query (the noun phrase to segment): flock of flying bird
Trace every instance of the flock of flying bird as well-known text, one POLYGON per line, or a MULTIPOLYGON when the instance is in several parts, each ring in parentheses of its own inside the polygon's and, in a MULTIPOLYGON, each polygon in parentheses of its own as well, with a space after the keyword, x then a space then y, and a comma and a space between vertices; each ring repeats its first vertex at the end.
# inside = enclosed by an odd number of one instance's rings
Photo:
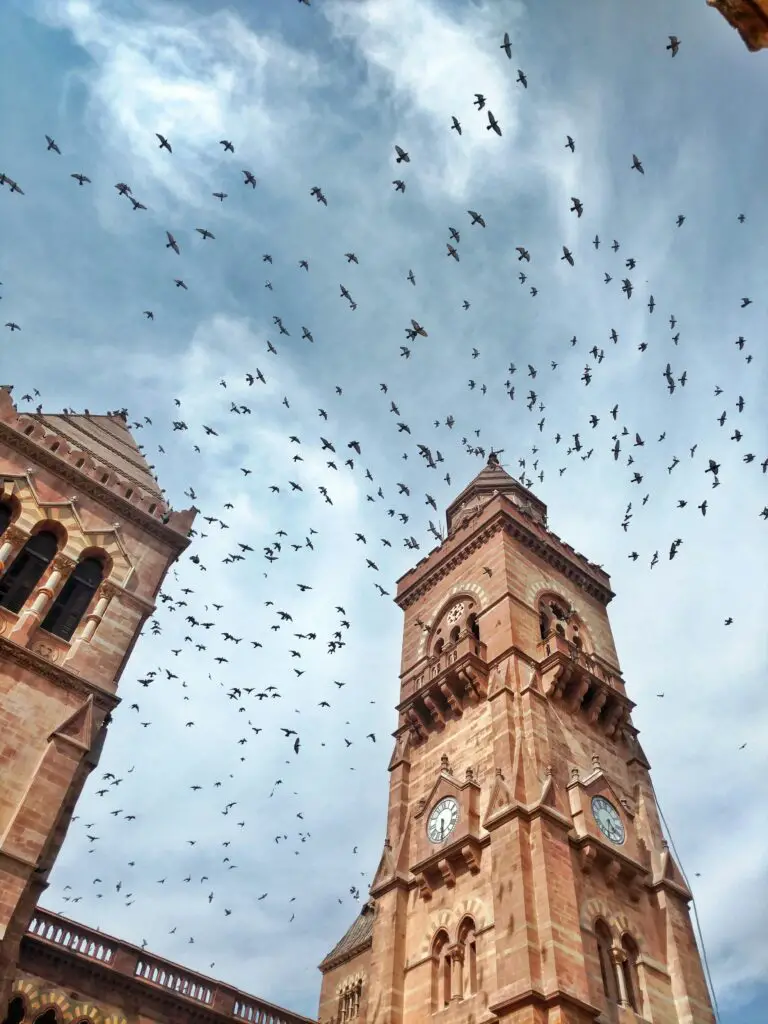
MULTIPOLYGON (((159 597, 160 614, 150 622, 150 633, 161 637, 166 623, 183 622, 181 643, 170 650, 170 661, 146 672, 138 681, 141 695, 154 685, 177 685, 183 702, 190 700, 181 668, 174 672, 177 658, 190 654, 190 667, 199 670, 200 658, 208 658, 216 675, 227 673, 230 652, 248 649, 253 656, 264 646, 268 629, 277 641, 290 631, 285 653, 296 681, 307 673, 301 665, 318 663, 312 647, 319 640, 331 656, 345 648, 354 619, 341 604, 336 605, 334 627, 324 635, 301 619, 300 598, 314 588, 301 577, 301 569, 296 569, 296 604, 279 608, 271 598, 263 602, 270 620, 251 636, 236 636, 227 625, 230 621, 224 603, 214 603, 205 586, 190 586, 189 572, 206 572, 210 565, 203 542, 229 531, 228 514, 236 511, 232 502, 224 502, 219 509, 203 509, 192 532, 193 542, 179 569, 174 569, 159 597)), ((385 493, 385 486, 366 465, 361 442, 354 437, 325 437, 328 409, 318 408, 318 440, 311 442, 292 433, 288 438, 293 465, 303 462, 308 448, 315 455, 320 454, 331 473, 353 472, 374 511, 380 509, 384 536, 374 538, 356 531, 354 540, 379 595, 391 598, 391 587, 379 564, 386 550, 398 542, 411 551, 420 551, 422 524, 411 524, 420 511, 428 517, 428 533, 438 544, 445 538, 439 523, 439 506, 430 489, 417 496, 414 484, 401 480, 385 493)), ((558 474, 566 473, 569 460, 588 460, 599 450, 588 438, 604 418, 613 432, 607 453, 617 464, 622 457, 628 471, 628 483, 637 487, 638 498, 628 501, 620 527, 627 533, 635 512, 649 501, 650 495, 642 486, 648 470, 641 457, 655 444, 665 442, 665 430, 656 438, 643 437, 635 427, 621 422, 618 402, 603 416, 594 413, 567 436, 557 432, 549 438, 550 454, 562 452, 558 474)), ((227 777, 222 776, 193 782, 189 788, 195 795, 206 789, 222 802, 221 813, 232 825, 222 845, 218 875, 213 879, 207 870, 183 872, 175 865, 153 885, 165 887, 173 870, 184 885, 195 886, 207 902, 228 917, 234 910, 218 897, 216 887, 221 878, 237 867, 231 860, 248 822, 237 801, 226 799, 227 777)), ((169 433, 184 445, 187 431, 194 433, 190 454, 202 454, 201 445, 225 431, 222 415, 248 417, 254 409, 242 395, 265 385, 272 374, 253 363, 238 380, 220 378, 222 420, 215 424, 188 422, 181 399, 175 398, 168 412, 169 433)), ((541 439, 542 449, 536 444, 517 463, 521 482, 528 487, 544 480, 546 408, 539 378, 547 369, 527 362, 520 368, 510 361, 503 387, 508 400, 515 402, 521 376, 526 382, 523 402, 541 439)), ((258 710, 288 696, 287 688, 268 679, 265 684, 244 686, 240 672, 226 684, 209 674, 209 682, 221 687, 243 725, 237 743, 241 750, 262 731, 258 710)), ((450 487, 452 483, 444 454, 429 436, 416 440, 399 401, 393 399, 387 382, 378 383, 378 389, 393 418, 393 428, 403 443, 402 462, 411 465, 421 458, 424 470, 435 470, 450 487)), ((278 562, 310 558, 324 535, 320 521, 295 536, 280 528, 261 550, 267 580, 278 562)), ((452 434, 457 419, 451 414, 434 419, 434 426, 446 439, 443 449, 457 447, 484 460, 494 449, 479 441, 481 429, 465 429, 460 441, 452 434)), ((97 899, 112 891, 128 906, 133 906, 140 884, 130 878, 137 861, 128 860, 122 877, 105 882, 97 871, 91 883, 97 899)), ((606 286, 620 276, 621 290, 630 302, 637 290, 630 276, 638 262, 632 257, 619 258, 620 242, 614 238, 609 247, 620 270, 603 272, 606 286)), ((298 856, 310 838, 302 809, 295 812, 297 824, 293 833, 281 831, 270 839, 298 856)), ((248 535, 234 540, 222 559, 227 566, 259 558, 248 535)), ((688 385, 688 371, 670 360, 658 371, 670 395, 688 385)), ((303 743, 319 741, 304 736, 295 722, 280 726, 291 764, 299 756, 303 743)), ((103 771, 96 797, 117 799, 118 787, 134 771, 132 766, 123 774, 103 771)), ((290 496, 305 489, 289 470, 284 478, 261 484, 267 494, 290 496)), ((406 343, 400 346, 400 357, 410 359, 416 339, 429 337, 428 329, 414 317, 405 327, 406 343)), ((140 696, 126 695, 120 714, 134 717, 142 732, 154 724, 144 713, 140 696)), ((529 284, 530 297, 535 298, 539 289, 528 281, 528 271, 534 260, 530 247, 516 245, 520 285, 529 284)), ((579 379, 588 388, 606 356, 605 349, 594 344, 579 379)), ((717 423, 736 423, 746 404, 742 395, 727 395, 717 423)), ((731 438, 742 461, 768 471, 768 458, 742 449, 743 432, 735 425, 731 438)), ((488 106, 486 96, 478 92, 472 101, 478 112, 485 111, 488 131, 502 137, 503 127, 488 106)), ((127 182, 115 183, 116 195, 138 213, 148 210, 127 182)), ((705 454, 701 477, 716 488, 720 485, 721 462, 705 454)), ((334 706, 332 694, 340 694, 346 682, 334 679, 316 703, 319 710, 331 712, 334 706)), ((459 264, 462 227, 450 226, 445 255, 459 264)), ((93 820, 83 823, 90 854, 97 846, 101 824, 94 811, 93 820)), ((703 458, 695 442, 683 454, 673 456, 665 467, 670 476, 683 459, 703 458)), ((376 733, 362 730, 352 738, 343 737, 346 750, 357 744, 376 743, 376 733)), ((481 212, 468 209, 466 230, 485 229, 488 223, 481 212)), ((181 258, 184 250, 177 234, 166 229, 165 247, 181 258)), ((395 166, 412 166, 411 154, 399 144, 394 147, 395 166)), ((707 515, 708 499, 679 498, 676 508, 684 509, 693 499, 700 515, 707 515)), ((130 823, 141 816, 113 806, 103 813, 130 823)), ((6 173, 0 173, 0 183, 21 197, 26 194, 17 181, 6 173)), ((676 350, 681 338, 675 314, 668 315, 671 343, 676 350)), ((85 895, 66 884, 62 898, 69 905, 82 901, 85 895)), ((584 216, 586 203, 575 195, 570 200, 570 210, 579 221, 584 216)), ((272 316, 278 339, 293 334, 280 315, 272 316)), ((333 488, 320 483, 317 488, 323 505, 334 505, 333 488)), ((323 187, 314 185, 309 196, 326 208, 330 202, 323 187)), ((340 283, 340 295, 353 311, 359 307, 351 289, 340 283)), ((239 468, 244 480, 260 481, 259 467, 244 465, 239 468)), ((242 185, 256 191, 259 181, 251 170, 242 169, 242 185)), ((158 146, 173 160, 173 141, 157 132, 158 146)), ((39 391, 23 395, 19 404, 41 408, 39 391)), ((343 254, 348 267, 360 266, 365 256, 349 250, 343 254)), ((627 168, 645 176, 646 169, 639 156, 633 153, 627 168)), ((194 228, 202 242, 216 242, 216 234, 207 227, 194 228)), ((573 268, 577 260, 572 249, 563 245, 560 259, 573 268)), ((668 559, 674 559, 684 541, 676 536, 669 542, 668 559)), ((155 427, 148 416, 130 422, 135 431, 155 427)), ((748 365, 753 360, 742 335, 735 343, 748 365)), ((92 182, 88 175, 79 171, 70 174, 80 189, 92 182)), ((267 340, 265 358, 270 360, 283 350, 275 343, 267 340)), ((352 882, 343 897, 361 898, 361 883, 352 882)), ((46 136, 47 151, 61 157, 62 152, 54 137, 46 136)), ((467 388, 485 395, 489 387, 471 377, 467 388)), ((234 157, 236 150, 232 140, 221 139, 222 153, 234 157)), ((225 184, 211 194, 220 205, 229 197, 225 184)), ((462 136, 462 123, 454 115, 446 129, 462 136)), ((674 58, 680 49, 680 39, 670 35, 668 49, 674 58)), ((512 44, 506 32, 500 47, 511 61, 512 44)), ((301 340, 314 344, 314 332, 301 325, 301 340)), ((406 178, 396 177, 392 183, 397 192, 406 193, 406 178)), ((519 68, 515 82, 528 90, 528 76, 519 68)), ((276 778, 268 797, 282 793, 283 778, 276 778)), ((4 325, 12 332, 22 331, 24 326, 12 318, 4 325)), ((563 147, 575 153, 576 137, 567 134, 563 147)), ((191 711, 183 726, 191 730, 200 723, 191 711)), ((653 569, 661 559, 659 547, 646 561, 653 569)), ((182 841, 192 850, 205 840, 197 836, 182 841)), ((199 497, 192 483, 184 493, 194 504, 199 497)), ((299 259, 298 270, 310 273, 310 258, 299 259)), ((181 275, 172 279, 176 289, 189 289, 181 275)), ((645 301, 650 315, 654 313, 656 301, 651 293, 645 301)), ((619 333, 613 328, 608 336, 611 344, 618 345, 619 333)), ((147 321, 155 320, 155 311, 149 307, 142 312, 147 321)), ((416 274, 410 268, 405 279, 416 288, 416 274)), ((344 389, 338 384, 330 401, 343 397, 344 389)), ((598 233, 590 242, 597 251, 603 243, 598 233)), ((274 265, 273 254, 264 253, 262 264, 274 265)), ((290 922, 295 918, 294 897, 289 902, 290 922)), ((559 362, 550 359, 548 372, 556 372, 559 362)), ((627 556, 635 562, 642 556, 632 549, 627 556)), ((677 216, 676 228, 683 228, 685 214, 677 216)), ((256 897, 258 902, 269 898, 267 890, 256 897)), ((266 279, 264 287, 272 293, 274 283, 266 279)), ((579 343, 575 335, 568 344, 572 350, 579 343)), ((242 752, 233 770, 247 760, 242 752)), ((290 410, 290 400, 286 394, 281 403, 290 410)), ((158 444, 158 454, 166 455, 164 444, 158 444)), ((470 357, 478 359, 480 352, 473 347, 470 357)), ((768 521, 768 505, 759 514, 768 521)), ((466 311, 472 305, 466 298, 461 304, 466 311)), ((751 299, 745 295, 741 307, 749 306, 751 299)), ((638 347, 644 353, 648 344, 642 341, 638 347)), ((727 626, 734 621, 730 615, 723 620, 727 626)), ((723 394, 721 387, 715 387, 716 398, 723 394)), ((737 220, 743 225, 746 218, 740 213, 737 220)))

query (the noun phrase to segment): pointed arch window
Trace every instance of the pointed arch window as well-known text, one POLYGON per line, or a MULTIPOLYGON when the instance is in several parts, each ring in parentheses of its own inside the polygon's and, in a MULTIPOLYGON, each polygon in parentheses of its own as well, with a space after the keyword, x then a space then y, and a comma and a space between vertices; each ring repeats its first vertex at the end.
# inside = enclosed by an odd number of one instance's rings
POLYGON ((450 1003, 451 995, 451 960, 449 950, 449 939, 447 933, 441 930, 435 937, 432 949, 432 983, 431 1000, 433 1012, 439 1011, 450 1003))
POLYGON ((627 1001, 632 1010, 640 1013, 640 991, 637 964, 639 953, 638 946, 629 934, 625 934, 622 938, 622 947, 625 957, 621 964, 627 1001))
POLYGON ((54 533, 44 530, 30 537, 0 580, 0 605, 15 613, 20 610, 36 586, 57 551, 58 542, 54 533))
POLYGON ((609 1003, 618 1003, 618 992, 615 971, 611 953, 612 943, 611 931, 603 920, 599 919, 595 925, 595 936, 603 989, 605 996, 609 1003))
POLYGON ((0 536, 3 534, 12 521, 13 515, 13 511, 9 503, 5 502, 0 502, 0 536))
POLYGON ((95 557, 89 557, 80 561, 74 569, 59 593, 44 620, 41 628, 65 640, 70 640, 82 617, 89 606, 97 589, 102 581, 104 573, 102 561, 95 557))

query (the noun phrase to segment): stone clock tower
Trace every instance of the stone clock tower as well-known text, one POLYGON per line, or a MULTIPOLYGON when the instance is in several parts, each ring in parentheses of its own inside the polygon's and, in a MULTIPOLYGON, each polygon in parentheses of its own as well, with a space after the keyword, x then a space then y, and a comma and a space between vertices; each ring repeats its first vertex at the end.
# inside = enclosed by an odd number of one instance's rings
POLYGON ((448 538, 398 582, 397 602, 405 614, 398 721, 390 765, 390 793, 383 851, 367 903, 352 927, 322 963, 321 1024, 359 1020, 368 1024, 481 1024, 500 1021, 506 1024, 712 1024, 715 1020, 689 916, 690 893, 663 837, 646 759, 637 738, 605 608, 613 596, 607 575, 548 529, 546 506, 505 472, 494 457, 447 510, 448 538))

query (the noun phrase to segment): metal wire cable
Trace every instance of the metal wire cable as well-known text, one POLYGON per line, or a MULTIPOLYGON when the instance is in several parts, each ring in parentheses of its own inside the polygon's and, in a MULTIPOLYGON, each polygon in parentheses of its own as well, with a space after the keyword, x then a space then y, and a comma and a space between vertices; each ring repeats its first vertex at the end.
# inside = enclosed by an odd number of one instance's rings
POLYGON ((701 952, 707 982, 715 1012, 716 1021, 720 1021, 720 1013, 709 966, 699 918, 693 891, 683 867, 672 837, 671 831, 665 818, 652 780, 648 774, 652 793, 663 825, 678 866, 689 890, 692 894, 692 904, 698 942, 701 952))

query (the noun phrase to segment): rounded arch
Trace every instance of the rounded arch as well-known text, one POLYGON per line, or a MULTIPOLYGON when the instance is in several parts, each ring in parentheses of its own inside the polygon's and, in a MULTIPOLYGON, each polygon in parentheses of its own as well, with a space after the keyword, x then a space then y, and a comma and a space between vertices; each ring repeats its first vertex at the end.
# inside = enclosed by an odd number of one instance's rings
POLYGON ((0 536, 10 526, 16 523, 21 513, 21 504, 18 497, 14 494, 3 495, 0 499, 0 536))
POLYGON ((428 926, 424 934, 419 948, 418 955, 418 960, 427 959, 432 953, 436 936, 442 929, 449 937, 451 929, 451 913, 447 910, 442 910, 437 913, 430 916, 428 926))
POLYGON ((479 614, 488 606, 489 602, 488 596, 483 587, 473 581, 463 581, 456 584, 441 598, 440 602, 425 619, 426 629, 422 629, 416 657, 421 658, 427 653, 428 645, 431 652, 435 630, 445 612, 447 611, 450 605, 456 602, 462 597, 473 601, 475 606, 472 610, 479 614))
POLYGON ((10 998, 5 1018, 5 1024, 22 1024, 28 1016, 27 1004, 23 994, 12 992, 11 1000, 10 998))
POLYGON ((65 1009, 61 1006, 53 993, 40 995, 40 1003, 39 1007, 32 1007, 30 1018, 31 1024, 66 1024, 67 1020, 67 1015, 65 1009))
POLYGON ((444 645, 455 643, 461 633, 468 628, 470 618, 474 623, 482 610, 478 601, 477 595, 465 591, 452 594, 441 602, 429 625, 429 632, 424 630, 428 651, 432 656, 440 652, 435 649, 441 639, 444 645), (455 608, 457 617, 449 618, 455 608))
POLYGON ((636 923, 630 921, 626 914, 622 913, 618 913, 613 915, 611 922, 617 939, 620 944, 624 936, 628 936, 636 946, 639 955, 643 955, 646 949, 641 930, 636 923))
POLYGON ((587 900, 582 906, 580 916, 580 927, 585 931, 594 935, 596 922, 601 919, 607 924, 612 935, 612 940, 617 939, 619 933, 612 922, 613 915, 610 907, 608 903, 598 898, 587 900))
POLYGON ((466 913, 459 922, 456 931, 456 938, 459 943, 463 942, 466 936, 469 931, 476 932, 477 930, 476 924, 473 917, 466 913))
POLYGON ((541 639, 544 640, 554 630, 565 639, 586 653, 591 654, 594 648, 589 632, 582 617, 568 594, 561 588, 555 588, 549 584, 538 588, 533 605, 539 618, 541 639))
POLYGON ((68 532, 62 523, 58 520, 46 518, 37 521, 31 528, 29 532, 31 537, 44 532, 52 533, 56 538, 57 542, 57 552, 62 552, 66 546, 68 539, 68 532))
POLYGON ((78 553, 78 564, 91 559, 96 561, 101 565, 103 578, 105 579, 111 574, 114 564, 113 556, 103 547, 97 546, 88 546, 83 548, 78 553))
POLYGON ((475 898, 470 898, 457 905, 454 912, 454 917, 457 922, 457 926, 456 931, 457 937, 462 924, 467 919, 472 920, 476 932, 484 930, 489 924, 485 908, 481 902, 475 898))

